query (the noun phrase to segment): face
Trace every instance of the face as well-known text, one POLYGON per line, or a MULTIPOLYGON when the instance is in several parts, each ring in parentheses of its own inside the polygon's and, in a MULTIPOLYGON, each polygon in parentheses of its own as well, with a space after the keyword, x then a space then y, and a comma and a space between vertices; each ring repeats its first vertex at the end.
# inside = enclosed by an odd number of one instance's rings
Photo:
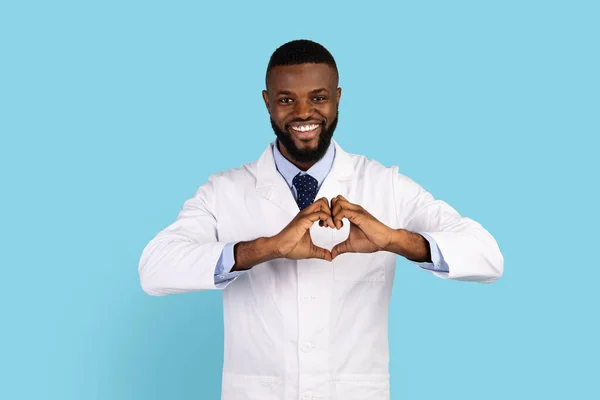
POLYGON ((327 64, 306 63, 306 64, 274 67, 270 72, 267 82, 267 90, 263 92, 263 98, 270 115, 271 123, 281 145, 283 155, 299 164, 313 164, 323 156, 328 148, 337 123, 338 107, 341 95, 341 88, 337 87, 338 82, 335 70, 327 64))

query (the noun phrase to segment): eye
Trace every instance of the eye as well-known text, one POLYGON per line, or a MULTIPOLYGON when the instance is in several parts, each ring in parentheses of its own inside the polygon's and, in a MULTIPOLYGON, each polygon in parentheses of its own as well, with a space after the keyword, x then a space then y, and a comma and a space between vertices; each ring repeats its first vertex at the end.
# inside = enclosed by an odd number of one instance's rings
POLYGON ((282 98, 278 100, 279 103, 286 104, 290 104, 293 100, 290 98, 282 98))
POLYGON ((321 102, 326 100, 327 98, 324 96, 318 96, 313 98, 313 101, 317 102, 321 102))

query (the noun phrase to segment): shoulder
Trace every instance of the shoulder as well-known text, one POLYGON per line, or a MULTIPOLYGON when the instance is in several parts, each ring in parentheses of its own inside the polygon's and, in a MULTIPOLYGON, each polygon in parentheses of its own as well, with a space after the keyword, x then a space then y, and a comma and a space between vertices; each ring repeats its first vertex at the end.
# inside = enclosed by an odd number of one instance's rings
POLYGON ((257 160, 249 163, 244 164, 237 168, 233 168, 219 172, 213 174, 209 176, 209 181, 223 185, 238 185, 246 183, 254 182, 256 180, 257 160))
POLYGON ((353 167, 353 178, 360 181, 367 181, 377 185, 384 185, 388 188, 392 188, 396 193, 411 197, 419 193, 423 189, 416 182, 406 175, 401 172, 399 165, 395 164, 391 165, 385 165, 374 159, 369 158, 364 155, 349 153, 345 153, 346 160, 353 167))
POLYGON ((244 164, 237 168, 232 168, 211 174, 206 181, 197 188, 195 197, 208 197, 212 198, 224 196, 231 196, 232 193, 239 193, 246 190, 246 187, 255 185, 256 179, 256 168, 257 160, 249 163, 244 164))
POLYGON ((359 179, 364 178, 368 178, 369 180, 378 179, 376 180, 382 179, 389 180, 399 176, 399 167, 396 165, 391 165, 387 166, 376 160, 363 155, 351 153, 345 153, 344 156, 348 164, 352 166, 354 176, 359 179))

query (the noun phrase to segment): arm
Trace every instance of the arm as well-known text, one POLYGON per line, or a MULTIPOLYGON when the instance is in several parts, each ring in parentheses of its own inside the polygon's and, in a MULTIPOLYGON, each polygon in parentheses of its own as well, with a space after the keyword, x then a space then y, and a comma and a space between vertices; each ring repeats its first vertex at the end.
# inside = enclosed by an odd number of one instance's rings
POLYGON ((398 254, 413 262, 422 268, 432 271, 445 272, 449 272, 449 268, 435 240, 429 235, 425 233, 413 233, 403 229, 399 229, 394 231, 392 239, 388 246, 386 246, 385 250, 398 254))
POLYGON ((438 247, 449 270, 445 272, 430 270, 433 274, 442 278, 488 283, 500 278, 503 273, 503 257, 494 238, 478 223, 466 217, 462 217, 451 207, 443 201, 435 200, 433 196, 409 178, 398 173, 394 167, 394 193, 399 225, 405 228, 397 230, 392 242, 396 252, 416 262, 430 261, 424 255, 424 251, 427 241, 423 236, 413 232, 420 232, 432 238, 438 247))
POLYGON ((253 241, 245 242, 229 243, 225 246, 220 258, 215 268, 215 284, 219 284, 235 278, 260 263, 265 262, 278 257, 276 253, 273 238, 260 238, 253 241))
POLYGON ((178 216, 176 221, 157 234, 145 247, 141 256, 138 269, 142 288, 147 294, 157 296, 213 289, 223 289, 236 278, 219 283, 215 281, 215 268, 227 243, 217 242, 217 236, 215 208, 215 189, 213 179, 209 181, 200 187, 192 198, 187 200, 178 216))
MULTIPOLYGON (((186 201, 175 222, 156 235, 143 250, 138 269, 143 290, 150 295, 158 296, 212 289, 222 289, 238 278, 239 272, 230 279, 221 280, 215 274, 219 267, 219 262, 227 244, 217 241, 214 182, 211 180, 199 188, 194 197, 186 201)), ((234 256, 234 264, 230 270, 235 272, 249 269, 258 264, 277 258, 288 258, 292 259, 309 258, 332 259, 329 251, 312 245, 308 231, 314 222, 321 220, 333 227, 328 204, 325 199, 321 199, 300 213, 277 235, 270 238, 261 238, 251 241, 237 243, 233 246, 234 256)))

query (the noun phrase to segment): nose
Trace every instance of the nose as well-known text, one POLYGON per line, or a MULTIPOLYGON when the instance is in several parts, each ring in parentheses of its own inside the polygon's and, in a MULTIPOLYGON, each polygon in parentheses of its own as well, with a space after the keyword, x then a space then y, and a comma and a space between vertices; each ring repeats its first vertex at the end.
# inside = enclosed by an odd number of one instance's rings
POLYGON ((295 104, 295 116, 300 119, 308 119, 312 116, 314 112, 314 108, 312 103, 309 101, 297 101, 295 104))

